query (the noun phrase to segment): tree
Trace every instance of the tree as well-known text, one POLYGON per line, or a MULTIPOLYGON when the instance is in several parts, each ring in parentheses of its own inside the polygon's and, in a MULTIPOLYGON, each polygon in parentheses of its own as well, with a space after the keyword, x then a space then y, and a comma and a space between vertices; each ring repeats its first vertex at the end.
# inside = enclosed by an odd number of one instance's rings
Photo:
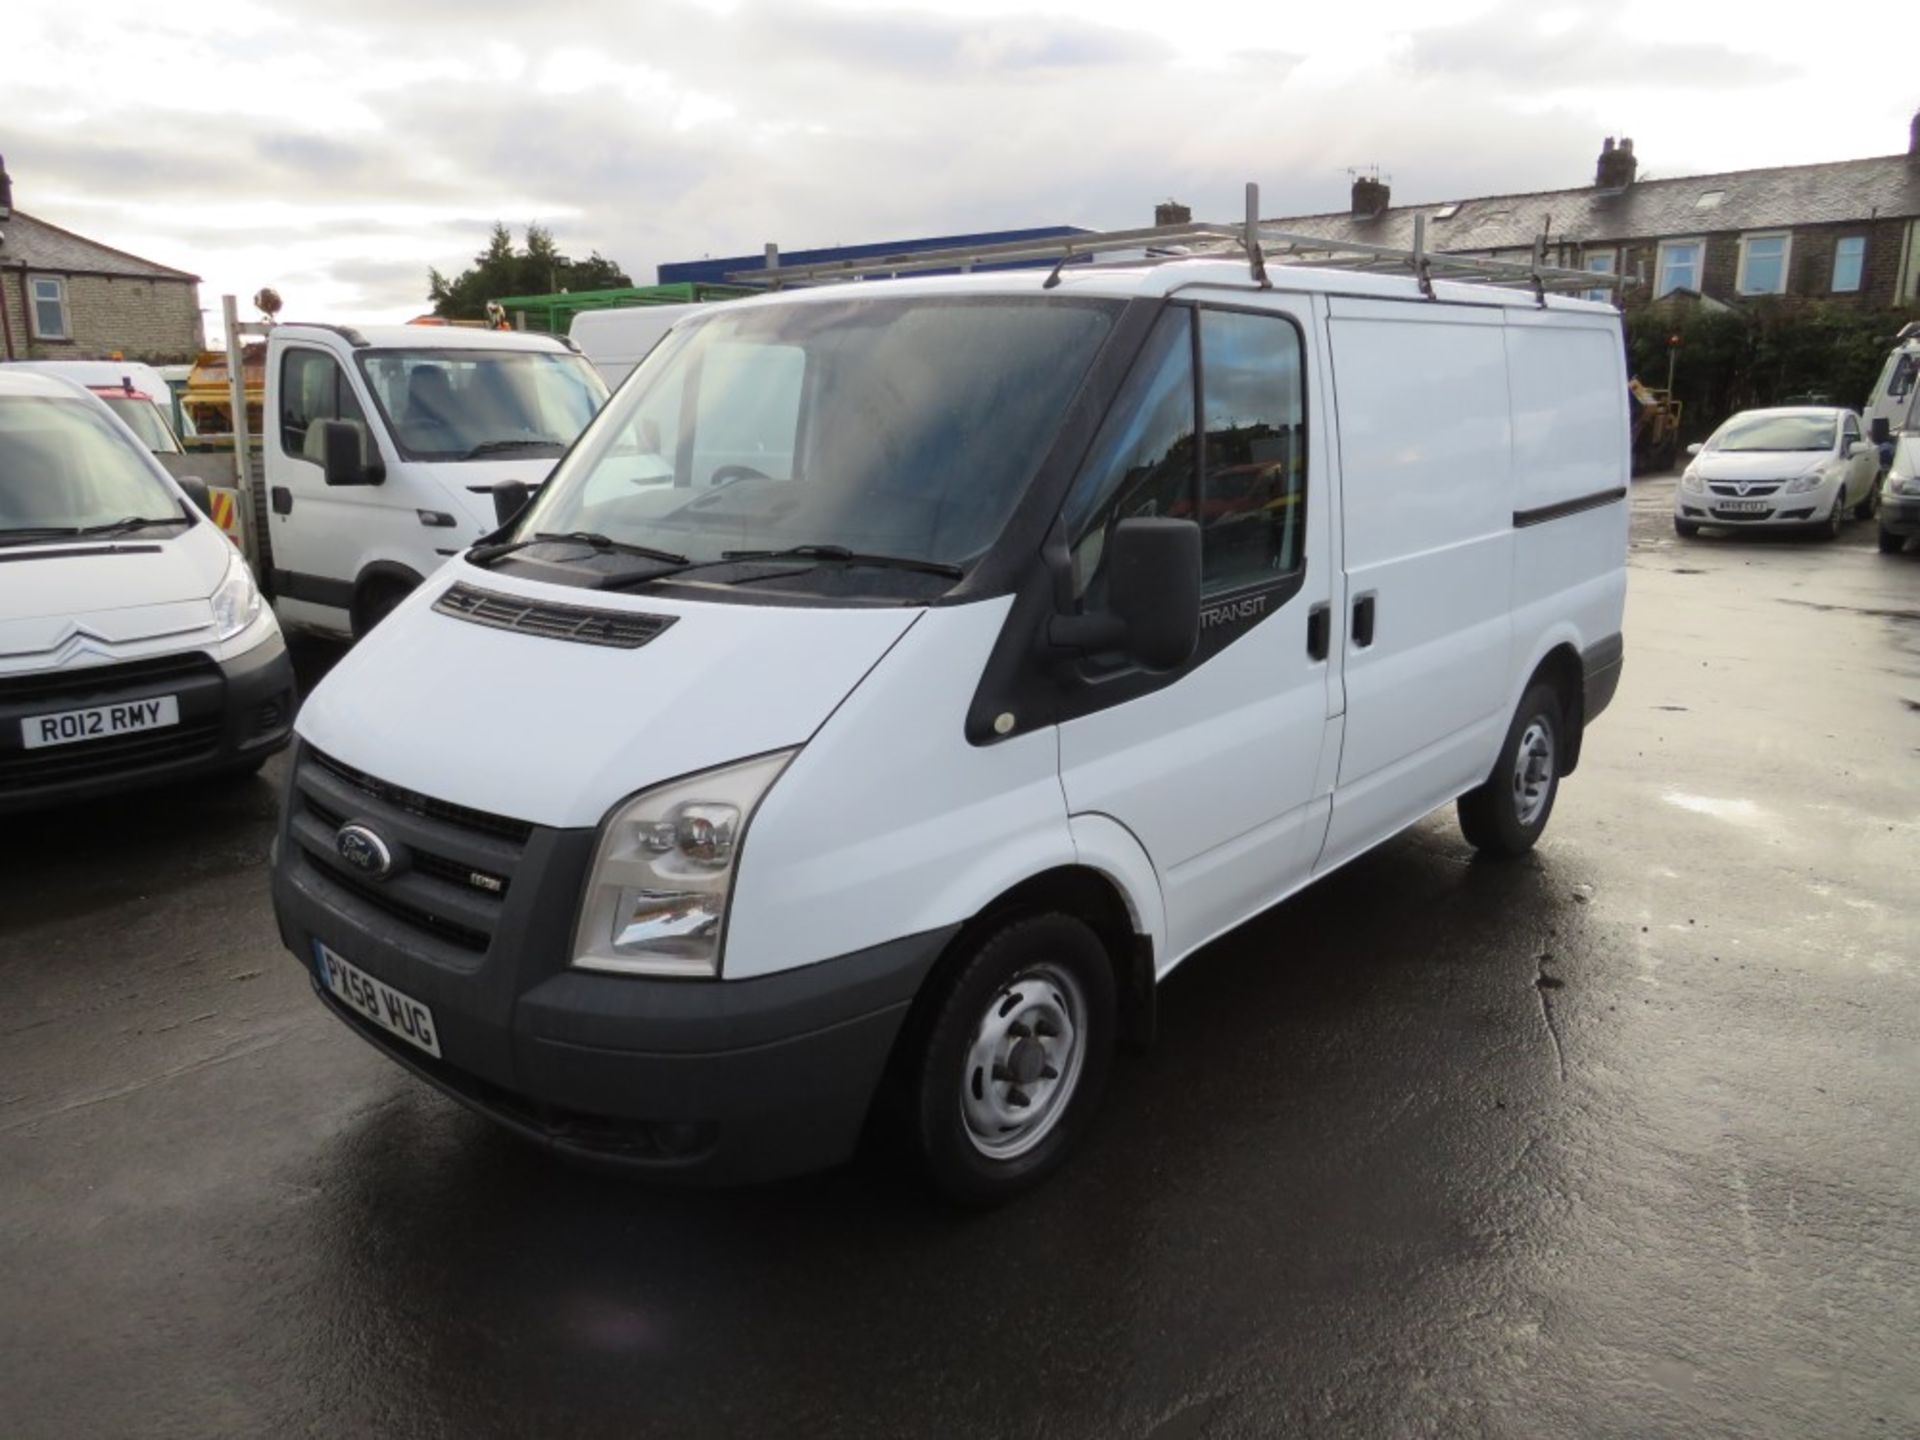
POLYGON ((575 260, 560 252, 549 230, 533 222, 526 227, 524 247, 517 250, 505 224, 496 221, 485 248, 475 256, 472 265, 451 280, 435 268, 429 270, 429 296, 435 315, 449 319, 484 319, 486 303, 503 297, 612 288, 633 284, 619 264, 594 252, 586 260, 575 260))

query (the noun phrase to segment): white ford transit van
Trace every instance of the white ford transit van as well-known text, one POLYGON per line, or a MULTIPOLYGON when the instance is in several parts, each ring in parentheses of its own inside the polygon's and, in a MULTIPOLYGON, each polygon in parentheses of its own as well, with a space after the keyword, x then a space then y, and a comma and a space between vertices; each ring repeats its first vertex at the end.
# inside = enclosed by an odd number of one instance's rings
POLYGON ((350 638, 364 634, 442 562, 500 524, 503 494, 509 512, 538 484, 604 401, 608 389, 590 364, 561 341, 545 335, 451 327, 388 326, 359 328, 287 323, 268 331, 264 466, 269 503, 268 537, 274 605, 287 624, 350 638))
MULTIPOLYGON (((288 742, 294 709, 294 676, 277 626, 240 554, 102 401, 64 380, 12 372, 0 374, 0 815, 148 784, 251 773, 288 742)), ((197 503, 206 504, 205 485, 189 479, 197 503)))
POLYGON ((272 888, 283 936, 329 1007, 365 1039, 466 1103, 548 1146, 674 1175, 732 1180, 790 1173, 846 1157, 876 1112, 890 1113, 944 1192, 983 1203, 1032 1185, 1085 1132, 1119 1041, 1152 1033, 1156 982, 1204 944, 1449 801, 1481 851, 1513 856, 1535 843, 1621 668, 1630 435, 1620 318, 1609 306, 1490 286, 1274 265, 1261 284, 1244 260, 1189 258, 1158 264, 838 285, 733 302, 676 327, 633 374, 510 531, 446 564, 320 684, 301 715, 272 888))

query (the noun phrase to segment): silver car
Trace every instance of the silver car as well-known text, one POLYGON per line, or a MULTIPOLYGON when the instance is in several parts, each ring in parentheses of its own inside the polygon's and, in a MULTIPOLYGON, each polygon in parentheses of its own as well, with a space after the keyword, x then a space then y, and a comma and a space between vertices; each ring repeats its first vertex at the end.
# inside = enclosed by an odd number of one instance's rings
POLYGON ((1681 538, 1693 538, 1703 526, 1809 529, 1827 537, 1837 535, 1846 517, 1869 518, 1875 504, 1878 457, 1875 447, 1865 442, 1858 413, 1841 408, 1804 406, 1743 411, 1724 422, 1705 443, 1688 446, 1690 458, 1675 496, 1674 529, 1681 538))

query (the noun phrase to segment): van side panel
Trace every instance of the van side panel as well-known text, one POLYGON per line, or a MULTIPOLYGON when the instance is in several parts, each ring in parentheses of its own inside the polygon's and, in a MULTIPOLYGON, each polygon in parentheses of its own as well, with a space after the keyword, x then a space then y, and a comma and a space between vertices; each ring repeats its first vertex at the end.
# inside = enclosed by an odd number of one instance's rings
POLYGON ((1329 305, 1341 458, 1346 584, 1345 626, 1346 731, 1331 825, 1319 869, 1331 869, 1484 777, 1505 727, 1509 670, 1514 491, 1504 332, 1500 308, 1358 300, 1335 295, 1329 305), (1356 606, 1373 597, 1373 643, 1358 645, 1352 632, 1356 606))
POLYGON ((1516 484, 1513 583, 1514 642, 1508 692, 1510 709, 1543 654, 1563 639, 1579 650, 1620 632, 1624 605, 1630 447, 1624 354, 1617 327, 1607 319, 1547 311, 1510 313, 1505 333, 1513 411, 1516 484))

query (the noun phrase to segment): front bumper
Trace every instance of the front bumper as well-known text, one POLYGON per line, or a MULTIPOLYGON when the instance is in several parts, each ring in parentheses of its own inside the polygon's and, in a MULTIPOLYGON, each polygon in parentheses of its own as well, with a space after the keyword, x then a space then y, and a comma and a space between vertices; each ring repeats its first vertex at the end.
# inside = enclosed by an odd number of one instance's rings
POLYGON ((1825 520, 1835 505, 1842 503, 1840 486, 1830 483, 1822 488, 1798 493, 1776 492, 1745 497, 1716 494, 1709 489, 1693 493, 1682 488, 1676 492, 1674 517, 1698 525, 1737 528, 1801 527, 1825 520), (1742 505, 1763 507, 1758 509, 1730 509, 1742 505))
POLYGON ((0 678, 0 815, 90 799, 145 786, 185 781, 253 764, 288 744, 296 704, 295 678, 282 638, 276 633, 241 656, 219 663, 199 650, 62 671, 34 672, 0 678), (24 748, 21 726, 32 716, 160 697, 177 697, 180 723, 172 727, 33 750, 24 748))
POLYGON ((561 1153, 671 1178, 710 1183, 757 1181, 823 1168, 853 1153, 909 1003, 954 930, 937 930, 786 972, 744 980, 702 981, 594 974, 568 968, 575 911, 595 832, 528 827, 483 838, 481 826, 506 824, 363 777, 300 746, 291 773, 272 885, 282 940, 312 975, 317 942, 432 1009, 443 1056, 435 1059, 341 1005, 315 977, 316 994, 357 1034, 450 1096, 526 1138, 561 1153), (351 876, 329 851, 336 816, 371 824, 412 858, 411 867, 381 882, 351 876), (448 885, 449 861, 501 878, 503 890, 472 900, 448 885))
POLYGON ((1893 496, 1883 490, 1878 513, 1878 518, 1881 528, 1892 534, 1907 537, 1920 536, 1920 496, 1893 496))

